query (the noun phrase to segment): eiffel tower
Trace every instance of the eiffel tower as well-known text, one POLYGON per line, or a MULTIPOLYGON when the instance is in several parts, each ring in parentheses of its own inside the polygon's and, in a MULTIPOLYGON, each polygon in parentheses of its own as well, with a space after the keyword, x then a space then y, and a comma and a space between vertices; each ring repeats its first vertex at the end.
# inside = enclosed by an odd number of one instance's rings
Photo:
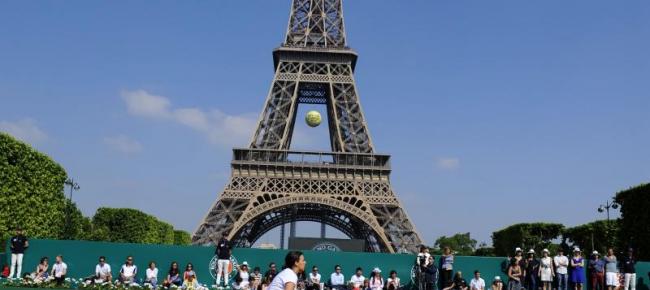
POLYGON ((280 225, 284 234, 284 225, 289 223, 293 232, 297 221, 311 221, 334 227, 351 238, 365 240, 367 252, 415 252, 422 241, 414 226, 393 191, 389 179, 391 169, 389 155, 376 154, 358 96, 354 76, 357 54, 347 46, 342 5, 342 0, 293 0, 284 44, 273 51, 275 75, 255 132, 247 148, 234 148, 229 182, 193 235, 192 242, 199 245, 211 245, 224 235, 237 247, 250 247, 265 233, 280 225), (326 107, 331 147, 331 152, 290 151, 298 104, 318 104, 326 107))

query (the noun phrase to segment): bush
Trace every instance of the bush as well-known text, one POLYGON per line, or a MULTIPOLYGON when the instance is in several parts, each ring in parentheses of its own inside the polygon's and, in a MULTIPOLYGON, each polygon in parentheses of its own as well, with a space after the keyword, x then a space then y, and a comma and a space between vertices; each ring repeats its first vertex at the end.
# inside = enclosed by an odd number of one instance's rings
POLYGON ((62 237, 65 225, 66 200, 64 194, 64 182, 67 177, 65 170, 48 156, 35 150, 28 145, 15 139, 8 134, 0 133, 0 228, 1 238, 5 239, 14 232, 14 228, 19 226, 23 228, 29 237, 58 239, 62 237))
POLYGON ((495 254, 499 256, 506 256, 513 255, 515 247, 520 247, 525 250, 529 249, 533 249, 538 252, 545 248, 550 249, 555 248, 551 241, 559 236, 565 227, 561 224, 547 223, 520 223, 508 227, 498 231, 493 232, 492 239, 495 254))
POLYGON ((639 260, 650 260, 650 225, 650 189, 650 184, 643 184, 617 193, 614 200, 621 205, 621 216, 619 236, 619 249, 623 249, 627 247, 635 247, 639 260))
POLYGON ((563 234, 564 241, 568 240, 571 241, 570 247, 574 247, 578 246, 582 249, 591 249, 591 251, 596 250, 602 253, 606 253, 607 248, 615 246, 617 242, 618 228, 618 221, 615 220, 608 223, 606 220, 600 220, 566 229, 563 234))
POLYGON ((135 243, 154 244, 174 244, 174 232, 173 228, 170 224, 163 222, 152 216, 135 209, 121 208, 109 208, 103 207, 98 209, 92 220, 93 234, 91 239, 101 241, 135 243))
POLYGON ((174 245, 190 245, 191 243, 191 236, 188 232, 180 230, 175 230, 174 233, 174 245))

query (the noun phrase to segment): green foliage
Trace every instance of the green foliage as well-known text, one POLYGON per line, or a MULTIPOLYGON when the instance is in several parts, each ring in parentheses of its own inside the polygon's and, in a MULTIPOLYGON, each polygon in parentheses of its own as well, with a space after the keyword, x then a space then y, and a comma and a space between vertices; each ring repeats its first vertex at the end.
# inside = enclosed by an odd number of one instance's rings
POLYGON ((477 244, 477 240, 471 239, 469 232, 465 233, 458 233, 450 237, 443 236, 438 238, 435 242, 434 246, 436 249, 433 254, 438 254, 444 247, 448 247, 454 252, 458 255, 463 256, 468 256, 473 255, 477 244))
POLYGON ((174 244, 174 232, 172 226, 138 210, 125 208, 107 208, 103 207, 98 209, 92 220, 93 232, 91 239, 103 241, 152 244, 174 244))
POLYGON ((522 223, 518 224, 515 224, 501 230, 493 232, 492 238, 495 254, 499 256, 507 256, 512 255, 516 247, 520 247, 523 249, 533 249, 538 252, 545 248, 552 248, 552 240, 557 238, 562 232, 564 228, 563 224, 545 223, 522 223))
POLYGON ((570 246, 573 247, 577 246, 583 249, 597 250, 601 253, 606 253, 607 248, 615 246, 617 242, 616 238, 618 234, 618 221, 615 220, 608 223, 606 220, 601 220, 565 229, 563 234, 563 238, 571 242, 570 246))
POLYGON ((64 187, 64 182, 67 178, 65 170, 48 156, 38 152, 26 144, 17 140, 5 133, 0 133, 0 228, 1 238, 5 239, 14 232, 13 229, 18 226, 22 227, 30 237, 59 239, 63 234, 65 217, 66 202, 63 191, 64 187))
POLYGON ((629 246, 636 248, 637 255, 640 260, 650 260, 650 225, 650 196, 650 184, 643 184, 617 193, 614 200, 621 205, 621 218, 619 236, 619 248, 625 248, 629 246))
POLYGON ((491 257, 495 256, 495 251, 493 247, 488 247, 488 245, 484 242, 482 242, 474 252, 474 256, 486 256, 491 257))
POLYGON ((175 230, 174 233, 174 245, 190 245, 191 243, 191 236, 188 232, 180 230, 175 230))

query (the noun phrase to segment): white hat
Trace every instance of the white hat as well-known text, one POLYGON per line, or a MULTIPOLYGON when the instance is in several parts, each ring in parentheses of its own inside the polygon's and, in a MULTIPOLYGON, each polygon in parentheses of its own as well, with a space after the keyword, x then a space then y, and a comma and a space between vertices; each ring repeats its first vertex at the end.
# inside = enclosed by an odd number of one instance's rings
POLYGON ((515 252, 522 252, 522 249, 519 247, 518 246, 515 250, 515 252))
POLYGON ((381 270, 377 267, 375 267, 372 272, 377 273, 381 273, 381 270))
POLYGON ((595 250, 592 252, 592 255, 599 255, 599 252, 595 250))
POLYGON ((534 249, 530 249, 528 252, 528 254, 535 254, 535 253, 534 249))
POLYGON ((542 252, 550 253, 549 252, 549 250, 545 248, 545 249, 542 250, 542 252))
POLYGON ((241 266, 247 266, 248 268, 248 264, 247 261, 244 261, 241 266))
POLYGON ((579 247, 575 247, 573 251, 574 252, 581 252, 580 248, 579 247))
POLYGON ((501 281, 501 277, 500 276, 496 276, 495 275, 494 280, 499 281, 501 281))

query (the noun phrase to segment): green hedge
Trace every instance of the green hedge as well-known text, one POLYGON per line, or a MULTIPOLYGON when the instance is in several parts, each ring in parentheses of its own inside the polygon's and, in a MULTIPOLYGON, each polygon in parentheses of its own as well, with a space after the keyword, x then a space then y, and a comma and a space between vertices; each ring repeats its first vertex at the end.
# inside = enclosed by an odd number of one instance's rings
POLYGON ((175 234, 173 226, 159 220, 155 217, 134 209, 124 208, 110 208, 102 207, 97 210, 92 220, 93 233, 92 240, 113 242, 132 243, 155 244, 168 244, 170 245, 175 243, 175 234))
POLYGON ((547 248, 553 252, 557 246, 551 243, 555 239, 561 235, 564 228, 563 224, 545 223, 520 223, 508 227, 498 231, 493 232, 492 236, 495 255, 504 256, 513 255, 515 247, 520 247, 525 250, 532 249, 539 253, 542 249, 547 248))
POLYGON ((15 227, 21 226, 30 237, 47 238, 61 238, 64 232, 66 201, 64 195, 64 182, 67 177, 65 170, 48 156, 38 152, 28 145, 16 139, 5 133, 0 133, 0 232, 3 239, 13 234, 15 227))
POLYGON ((621 215, 619 241, 619 248, 633 247, 637 249, 637 254, 640 259, 646 260, 650 260, 650 184, 643 184, 620 192, 616 194, 615 201, 621 204, 621 215))

